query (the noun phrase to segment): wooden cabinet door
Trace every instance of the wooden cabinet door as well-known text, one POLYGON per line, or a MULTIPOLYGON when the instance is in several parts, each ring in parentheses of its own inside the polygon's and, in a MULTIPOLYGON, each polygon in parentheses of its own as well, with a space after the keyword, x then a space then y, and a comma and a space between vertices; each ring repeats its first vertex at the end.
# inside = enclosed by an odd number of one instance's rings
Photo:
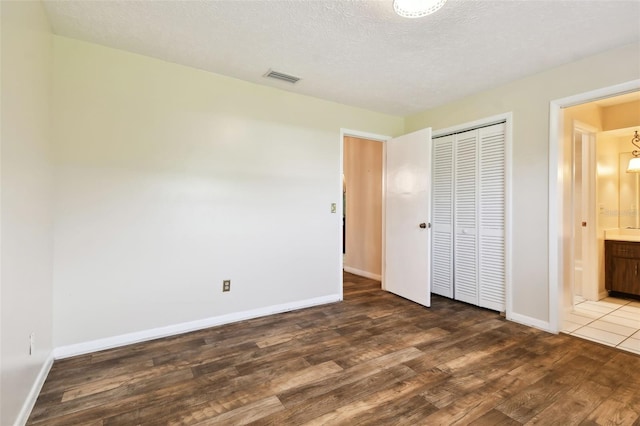
POLYGON ((622 257, 613 257, 611 264, 611 290, 625 292, 624 288, 631 287, 629 284, 637 279, 637 275, 638 261, 634 259, 629 259, 622 257))
POLYGON ((612 264, 612 275, 611 290, 631 294, 638 294, 640 287, 640 260, 627 258, 615 257, 614 256, 612 264))

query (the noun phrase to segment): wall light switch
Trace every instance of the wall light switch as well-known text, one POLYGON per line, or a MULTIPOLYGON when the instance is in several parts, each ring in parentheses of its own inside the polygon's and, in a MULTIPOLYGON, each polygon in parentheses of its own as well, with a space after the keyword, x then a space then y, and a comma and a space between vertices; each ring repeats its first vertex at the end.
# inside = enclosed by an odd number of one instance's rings
POLYGON ((336 213, 337 211, 337 204, 335 203, 331 203, 331 213, 336 213))

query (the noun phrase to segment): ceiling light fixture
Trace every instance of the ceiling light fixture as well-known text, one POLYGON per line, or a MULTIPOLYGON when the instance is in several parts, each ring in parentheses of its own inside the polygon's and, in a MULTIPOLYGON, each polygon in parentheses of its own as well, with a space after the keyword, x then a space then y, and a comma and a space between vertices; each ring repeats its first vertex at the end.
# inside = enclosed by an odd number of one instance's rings
POLYGON ((394 11, 400 16, 407 18, 420 18, 431 14, 439 10, 444 5, 447 0, 393 0, 394 11))
POLYGON ((627 170, 626 169, 627 173, 640 173, 640 137, 636 129, 634 136, 630 142, 639 150, 632 150, 632 154, 634 157, 630 159, 627 170))

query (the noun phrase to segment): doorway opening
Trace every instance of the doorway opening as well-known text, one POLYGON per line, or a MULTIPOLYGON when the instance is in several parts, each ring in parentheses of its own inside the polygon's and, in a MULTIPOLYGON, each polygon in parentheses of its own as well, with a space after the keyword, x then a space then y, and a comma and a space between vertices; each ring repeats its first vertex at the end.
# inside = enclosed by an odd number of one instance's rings
MULTIPOLYGON (((636 202, 623 189, 623 179, 628 174, 622 157, 633 148, 629 142, 634 129, 640 129, 640 80, 631 82, 551 102, 549 219, 550 323, 552 331, 560 331, 631 351, 626 346, 640 348, 640 306, 631 300, 610 298, 605 283, 605 241, 617 235, 629 232, 624 220, 631 209, 626 206, 636 202)), ((640 188, 634 187, 632 192, 637 199, 640 188)))
MULTIPOLYGON (((340 299, 343 300, 343 275, 344 271, 376 280, 381 282, 384 271, 384 198, 385 160, 385 142, 392 138, 389 136, 381 135, 349 129, 340 129, 339 160, 340 180, 340 196, 341 202, 337 211, 340 223, 339 277, 339 285, 340 299), (358 236, 356 240, 349 237, 349 233, 358 231, 360 225, 354 226, 348 222, 356 218, 358 206, 355 212, 347 205, 360 185, 350 185, 355 178, 349 169, 349 163, 353 163, 346 155, 346 146, 350 144, 349 140, 362 140, 379 146, 382 156, 381 163, 373 174, 380 174, 381 184, 379 192, 381 206, 378 209, 380 221, 379 227, 380 239, 379 272, 367 271, 368 267, 358 268, 352 265, 348 254, 354 250, 349 248, 353 242, 366 237, 365 235, 358 236), (346 219, 350 215, 352 219, 346 219)), ((369 253, 363 256, 368 259, 375 259, 374 255, 369 253)), ((372 214, 369 222, 376 222, 375 214, 372 214)), ((369 146, 372 153, 377 150, 373 147, 369 146)), ((365 201, 364 206, 375 202, 365 201)), ((357 255, 353 253, 354 257, 363 257, 362 254, 357 255)), ((371 192, 372 188, 367 190, 371 192)))
POLYGON ((350 273, 379 281, 382 279, 382 225, 383 203, 383 142, 348 135, 343 137, 343 247, 344 259, 343 270, 350 273))
MULTIPOLYGON (((380 249, 373 259, 379 259, 380 274, 358 268, 357 274, 364 276, 373 276, 381 281, 381 288, 425 306, 430 306, 430 244, 427 223, 429 219, 429 201, 431 136, 431 128, 426 128, 394 138, 341 130, 341 165, 340 172, 345 174, 346 187, 346 259, 351 256, 350 240, 353 210, 350 200, 354 198, 350 194, 349 173, 345 171, 345 135, 367 140, 374 144, 381 142, 382 156, 381 179, 376 179, 382 193, 379 210, 374 204, 372 217, 380 213, 380 220, 376 232, 380 231, 380 249)), ((341 248, 339 252, 341 270, 349 271, 354 266, 343 263, 341 248)), ((342 214, 343 206, 336 212, 342 214)), ((343 296, 342 285, 339 292, 343 296)))

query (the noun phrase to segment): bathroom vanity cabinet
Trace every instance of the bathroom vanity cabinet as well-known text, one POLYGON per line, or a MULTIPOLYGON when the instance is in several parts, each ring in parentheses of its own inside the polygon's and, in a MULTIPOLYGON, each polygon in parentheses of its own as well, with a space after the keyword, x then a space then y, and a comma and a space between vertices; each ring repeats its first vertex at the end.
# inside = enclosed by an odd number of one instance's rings
POLYGON ((605 288, 610 291, 632 295, 640 296, 640 242, 609 240, 605 240, 605 288))

